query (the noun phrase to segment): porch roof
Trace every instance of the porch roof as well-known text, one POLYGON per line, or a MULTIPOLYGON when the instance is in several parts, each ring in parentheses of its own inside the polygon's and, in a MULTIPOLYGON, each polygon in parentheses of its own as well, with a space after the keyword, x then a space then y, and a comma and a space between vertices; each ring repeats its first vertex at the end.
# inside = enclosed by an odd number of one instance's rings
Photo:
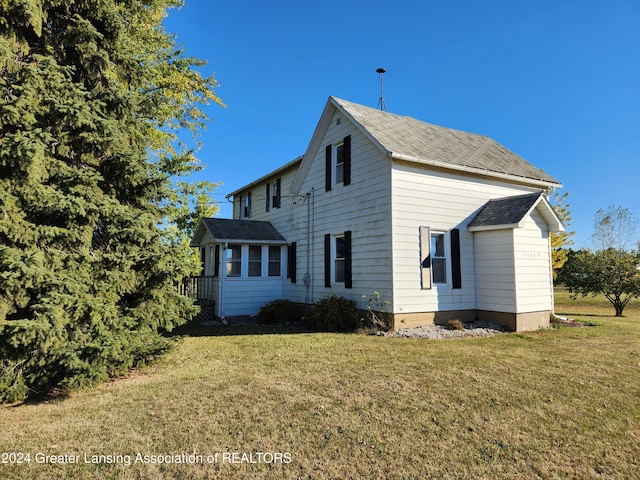
POLYGON ((479 211, 470 223, 468 227, 470 231, 477 231, 510 228, 517 228, 523 226, 523 221, 533 210, 537 208, 550 228, 550 231, 564 231, 564 227, 561 221, 558 217, 542 192, 536 192, 530 194, 494 199, 487 202, 479 211))
POLYGON ((216 242, 257 243, 286 244, 286 240, 269 221, 239 220, 215 218, 202 218, 190 243, 191 248, 201 246, 204 235, 207 231, 216 242))

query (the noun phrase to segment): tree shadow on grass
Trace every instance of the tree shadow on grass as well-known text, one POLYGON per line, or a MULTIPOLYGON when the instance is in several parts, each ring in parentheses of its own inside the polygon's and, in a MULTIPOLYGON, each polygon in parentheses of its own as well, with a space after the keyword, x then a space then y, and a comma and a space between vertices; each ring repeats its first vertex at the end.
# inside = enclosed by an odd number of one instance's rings
POLYGON ((304 327, 302 324, 260 324, 254 321, 246 320, 234 320, 225 325, 220 322, 213 322, 203 324, 199 322, 189 322, 166 333, 166 337, 181 337, 183 336, 192 337, 240 336, 245 335, 263 335, 286 334, 315 333, 315 330, 304 327))

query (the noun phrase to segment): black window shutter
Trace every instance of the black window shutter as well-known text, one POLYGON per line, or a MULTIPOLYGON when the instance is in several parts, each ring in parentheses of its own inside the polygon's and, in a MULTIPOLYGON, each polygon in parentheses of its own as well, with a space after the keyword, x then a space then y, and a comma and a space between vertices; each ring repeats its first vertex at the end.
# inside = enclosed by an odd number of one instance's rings
POLYGON ((297 283, 297 242, 292 242, 288 249, 288 277, 291 281, 291 283, 297 283))
POLYGON ((325 177, 325 191, 330 191, 332 188, 332 161, 331 157, 332 153, 332 145, 327 145, 325 151, 326 168, 325 177))
POLYGON ((325 234, 324 239, 324 287, 331 287, 331 234, 325 234))
POLYGON ((274 204, 274 208, 280 208, 281 206, 281 178, 278 178, 276 182, 276 187, 277 189, 276 196, 274 204))
POLYGON ((201 271, 200 276, 204 276, 205 275, 206 257, 206 246, 201 246, 200 249, 200 255, 201 271))
POLYGON ((352 231, 344 231, 345 249, 345 288, 352 288, 353 284, 352 283, 352 231))
POLYGON ((453 289, 461 289, 461 269, 460 246, 460 233, 459 229, 453 229, 451 232, 451 245, 452 267, 452 275, 453 289))
POLYGON ((343 144, 344 159, 343 174, 343 184, 348 186, 351 182, 351 135, 344 137, 343 144))
POLYGON ((270 210, 271 195, 270 194, 270 183, 267 183, 266 186, 266 212, 269 212, 270 210))
POLYGON ((215 277, 219 277, 220 273, 220 244, 216 244, 214 250, 214 275, 215 277))

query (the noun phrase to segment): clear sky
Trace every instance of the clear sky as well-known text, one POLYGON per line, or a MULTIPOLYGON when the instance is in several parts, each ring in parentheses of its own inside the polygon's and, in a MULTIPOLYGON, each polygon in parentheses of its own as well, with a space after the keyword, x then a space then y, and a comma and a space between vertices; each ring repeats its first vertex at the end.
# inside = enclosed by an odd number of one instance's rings
POLYGON ((378 67, 385 67, 384 95, 388 111, 444 126, 489 136, 562 182, 569 196, 573 220, 569 230, 576 231, 575 247, 590 246, 594 212, 609 205, 624 206, 640 217, 640 0, 543 0, 532 2, 509 0, 485 0, 431 1, 327 0, 319 2, 264 0, 186 0, 185 8, 170 11, 165 26, 186 49, 187 54, 208 60, 207 73, 215 73, 220 85, 217 92, 228 107, 207 109, 212 121, 200 139, 203 144, 198 156, 207 166, 197 177, 223 182, 216 195, 223 217, 231 218, 231 208, 223 196, 303 154, 330 95, 376 108, 380 95, 378 67))

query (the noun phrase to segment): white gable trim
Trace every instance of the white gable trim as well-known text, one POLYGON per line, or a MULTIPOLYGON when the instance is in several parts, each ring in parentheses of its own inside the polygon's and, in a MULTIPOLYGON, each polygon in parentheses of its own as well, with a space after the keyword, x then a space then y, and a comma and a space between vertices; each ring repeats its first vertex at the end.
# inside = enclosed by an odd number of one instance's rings
POLYGON ((391 153, 381 145, 379 141, 336 101, 334 97, 329 97, 324 110, 313 134, 307 149, 302 158, 302 161, 291 187, 291 193, 299 194, 306 176, 311 168, 314 158, 321 146, 321 142, 325 135, 336 111, 342 114, 378 148, 388 157, 391 153))

